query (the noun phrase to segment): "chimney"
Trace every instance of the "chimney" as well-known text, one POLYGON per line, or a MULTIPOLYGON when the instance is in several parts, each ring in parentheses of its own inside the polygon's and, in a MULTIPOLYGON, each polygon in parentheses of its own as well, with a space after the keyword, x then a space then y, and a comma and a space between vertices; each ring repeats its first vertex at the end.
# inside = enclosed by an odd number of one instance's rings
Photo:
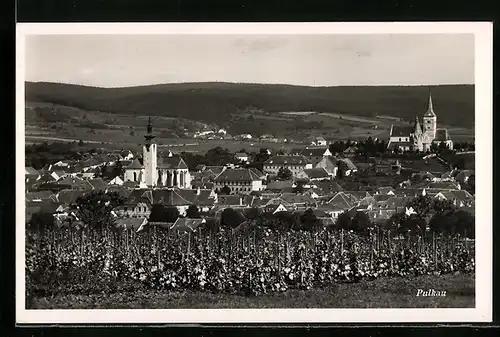
POLYGON ((198 187, 196 193, 196 195, 200 195, 201 192, 200 187, 198 187))

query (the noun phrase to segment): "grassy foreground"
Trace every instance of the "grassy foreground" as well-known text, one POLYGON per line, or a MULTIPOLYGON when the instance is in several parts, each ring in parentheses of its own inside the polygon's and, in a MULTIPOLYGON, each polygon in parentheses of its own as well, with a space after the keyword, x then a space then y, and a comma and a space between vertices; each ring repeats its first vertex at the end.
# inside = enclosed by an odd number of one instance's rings
POLYGON ((350 284, 339 284, 333 287, 323 289, 301 290, 290 290, 285 293, 249 297, 237 295, 213 294, 206 292, 194 292, 190 291, 180 292, 150 291, 142 292, 90 295, 81 296, 77 295, 59 296, 48 298, 35 298, 27 309, 201 309, 216 308, 220 309, 239 308, 412 308, 473 308, 475 304, 475 281, 473 275, 447 275, 443 276, 425 276, 417 277, 411 280, 401 278, 381 279, 350 284), (446 291, 446 297, 428 297, 416 296, 417 289, 442 291, 446 291))

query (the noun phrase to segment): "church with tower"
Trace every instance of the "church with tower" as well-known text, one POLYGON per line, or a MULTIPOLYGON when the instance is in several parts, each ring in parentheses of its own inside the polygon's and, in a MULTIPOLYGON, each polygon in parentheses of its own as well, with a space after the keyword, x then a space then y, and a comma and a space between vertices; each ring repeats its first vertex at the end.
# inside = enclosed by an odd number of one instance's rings
POLYGON ((138 183, 141 188, 168 188, 191 189, 191 176, 188 167, 182 158, 173 154, 169 151, 166 156, 158 156, 158 147, 154 140, 155 136, 152 130, 151 118, 149 118, 146 134, 144 136, 145 140, 142 148, 143 150, 142 163, 136 158, 131 164, 124 168, 124 182, 128 181, 138 183))
POLYGON ((437 117, 434 111, 431 92, 429 90, 428 107, 423 116, 421 126, 418 115, 415 118, 415 123, 411 126, 391 126, 390 136, 388 144, 388 148, 394 150, 397 148, 402 151, 416 151, 425 152, 430 151, 432 144, 440 145, 443 142, 449 149, 453 149, 453 143, 448 133, 447 129, 441 128, 437 128, 437 117))

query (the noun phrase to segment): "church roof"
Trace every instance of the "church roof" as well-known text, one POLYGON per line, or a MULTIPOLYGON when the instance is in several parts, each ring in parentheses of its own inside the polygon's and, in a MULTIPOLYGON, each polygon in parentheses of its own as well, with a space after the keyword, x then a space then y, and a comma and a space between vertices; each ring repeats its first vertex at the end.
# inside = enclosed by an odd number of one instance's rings
POLYGON ((414 126, 392 126, 391 131, 391 137, 409 137, 411 133, 412 134, 414 130, 414 126))
POLYGON ((450 138, 447 129, 437 129, 436 131, 436 135, 434 139, 434 141, 445 141, 450 140, 450 138))
POLYGON ((169 169, 188 169, 187 165, 181 157, 177 156, 172 156, 168 157, 158 158, 158 165, 157 163, 158 168, 169 169))

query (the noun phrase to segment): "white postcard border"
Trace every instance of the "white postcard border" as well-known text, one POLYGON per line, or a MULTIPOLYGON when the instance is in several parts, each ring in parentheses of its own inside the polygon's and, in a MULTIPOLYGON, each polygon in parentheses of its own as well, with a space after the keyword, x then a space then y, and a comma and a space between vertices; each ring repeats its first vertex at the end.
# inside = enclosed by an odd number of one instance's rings
POLYGON ((492 104, 492 22, 433 22, 421 23, 405 22, 401 23, 180 23, 97 23, 46 23, 42 24, 26 23, 17 25, 16 48, 16 247, 16 320, 17 324, 88 323, 96 324, 167 323, 400 323, 423 322, 437 323, 442 322, 490 322, 492 318, 492 104), (268 35, 313 34, 475 34, 475 129, 480 131, 475 135, 476 149, 476 166, 481 167, 481 174, 476 177, 476 210, 476 265, 476 307, 472 309, 270 309, 188 309, 150 310, 146 309, 114 310, 25 310, 25 188, 24 171, 25 155, 24 150, 25 138, 24 111, 25 107, 24 66, 25 39, 26 35, 50 35, 87 34, 235 34, 268 35))

